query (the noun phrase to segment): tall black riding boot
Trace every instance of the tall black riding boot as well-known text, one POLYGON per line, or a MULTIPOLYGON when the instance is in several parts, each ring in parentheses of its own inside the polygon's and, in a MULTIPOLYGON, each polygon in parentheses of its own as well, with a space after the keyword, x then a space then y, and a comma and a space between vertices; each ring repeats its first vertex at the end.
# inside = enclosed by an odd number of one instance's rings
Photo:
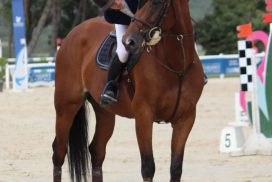
POLYGON ((124 63, 120 62, 120 61, 117 54, 113 57, 113 59, 109 68, 108 73, 107 82, 105 87, 101 95, 101 99, 100 104, 103 106, 105 106, 109 104, 117 102, 118 92, 119 87, 118 80, 120 74, 124 67, 125 67, 126 63, 124 63))

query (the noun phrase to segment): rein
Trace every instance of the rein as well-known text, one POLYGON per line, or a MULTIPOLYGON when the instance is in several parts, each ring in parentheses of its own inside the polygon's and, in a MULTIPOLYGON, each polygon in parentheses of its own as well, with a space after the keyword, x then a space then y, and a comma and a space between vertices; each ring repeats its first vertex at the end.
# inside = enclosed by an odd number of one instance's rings
MULTIPOLYGON (((183 41, 184 37, 191 37, 195 35, 192 33, 184 33, 179 34, 171 33, 166 33, 161 31, 161 27, 164 20, 167 14, 167 12, 170 6, 170 2, 172 2, 172 5, 174 9, 175 20, 177 21, 176 6, 176 5, 173 0, 165 0, 163 5, 161 9, 161 13, 157 20, 153 25, 135 16, 132 19, 133 22, 138 22, 148 28, 147 30, 141 30, 143 29, 138 30, 143 34, 143 36, 145 39, 146 43, 143 45, 147 47, 147 51, 149 54, 152 50, 152 46, 156 45, 160 41, 162 37, 169 37, 176 36, 177 40, 180 44, 183 60, 187 60, 184 46, 183 41), (155 37, 152 35, 156 35, 156 32, 159 32, 159 39, 157 36, 155 41, 152 42, 153 41, 151 40, 155 37), (152 44, 149 44, 150 41, 152 44)), ((170 72, 175 74, 177 76, 178 80, 178 89, 176 98, 176 102, 173 110, 172 113, 169 118, 164 121, 169 122, 175 117, 178 108, 179 107, 183 80, 186 73, 191 67, 192 64, 194 64, 194 60, 186 69, 186 65, 184 62, 182 70, 175 70, 166 64, 160 61, 157 61, 161 66, 170 72)), ((161 60, 158 57, 152 54, 152 56, 155 56, 157 60, 161 60)), ((165 53, 165 58, 167 61, 166 55, 165 53)))

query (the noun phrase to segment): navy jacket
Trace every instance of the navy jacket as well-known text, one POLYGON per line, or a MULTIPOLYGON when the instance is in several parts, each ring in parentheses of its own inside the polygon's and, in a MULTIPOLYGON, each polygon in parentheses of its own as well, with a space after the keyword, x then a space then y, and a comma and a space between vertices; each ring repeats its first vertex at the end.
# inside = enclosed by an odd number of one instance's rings
MULTIPOLYGON (((110 23, 115 24, 129 25, 131 21, 131 18, 125 14, 119 11, 120 10, 109 9, 104 12, 104 17, 106 21, 110 23)), ((129 7, 132 12, 135 13, 137 9, 138 5, 138 0, 125 0, 129 7)))

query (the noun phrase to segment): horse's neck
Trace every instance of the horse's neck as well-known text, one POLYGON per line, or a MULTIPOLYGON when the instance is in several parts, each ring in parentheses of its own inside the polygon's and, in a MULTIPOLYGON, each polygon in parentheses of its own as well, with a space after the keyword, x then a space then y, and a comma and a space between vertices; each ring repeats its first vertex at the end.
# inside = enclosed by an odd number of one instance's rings
POLYGON ((176 16, 182 18, 177 18, 177 20, 176 31, 181 33, 183 35, 183 39, 180 45, 181 49, 183 55, 182 56, 185 65, 184 66, 186 69, 193 61, 195 52, 194 33, 189 10, 188 1, 186 0, 173 0, 177 2, 177 7, 175 7, 176 11, 176 16))
POLYGON ((183 70, 186 65, 186 60, 184 60, 184 56, 183 51, 185 50, 183 45, 178 41, 176 37, 168 37, 164 39, 163 40, 160 49, 157 51, 160 52, 160 57, 164 63, 165 64, 171 68, 175 70, 183 70))
POLYGON ((175 11, 176 21, 176 27, 178 30, 179 31, 185 33, 191 33, 193 30, 189 8, 187 0, 171 0, 172 2, 173 10, 175 11))

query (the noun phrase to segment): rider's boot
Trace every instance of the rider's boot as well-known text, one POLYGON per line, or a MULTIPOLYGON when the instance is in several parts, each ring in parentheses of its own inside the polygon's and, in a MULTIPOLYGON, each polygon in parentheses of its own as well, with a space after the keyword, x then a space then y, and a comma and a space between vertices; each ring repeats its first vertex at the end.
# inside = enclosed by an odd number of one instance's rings
POLYGON ((124 68, 126 65, 126 63, 124 63, 120 62, 120 61, 117 54, 116 53, 111 62, 111 64, 108 71, 108 75, 106 85, 101 95, 101 99, 100 104, 103 106, 105 106, 112 103, 116 103, 117 101, 118 94, 119 88, 118 79, 121 72, 124 68))

